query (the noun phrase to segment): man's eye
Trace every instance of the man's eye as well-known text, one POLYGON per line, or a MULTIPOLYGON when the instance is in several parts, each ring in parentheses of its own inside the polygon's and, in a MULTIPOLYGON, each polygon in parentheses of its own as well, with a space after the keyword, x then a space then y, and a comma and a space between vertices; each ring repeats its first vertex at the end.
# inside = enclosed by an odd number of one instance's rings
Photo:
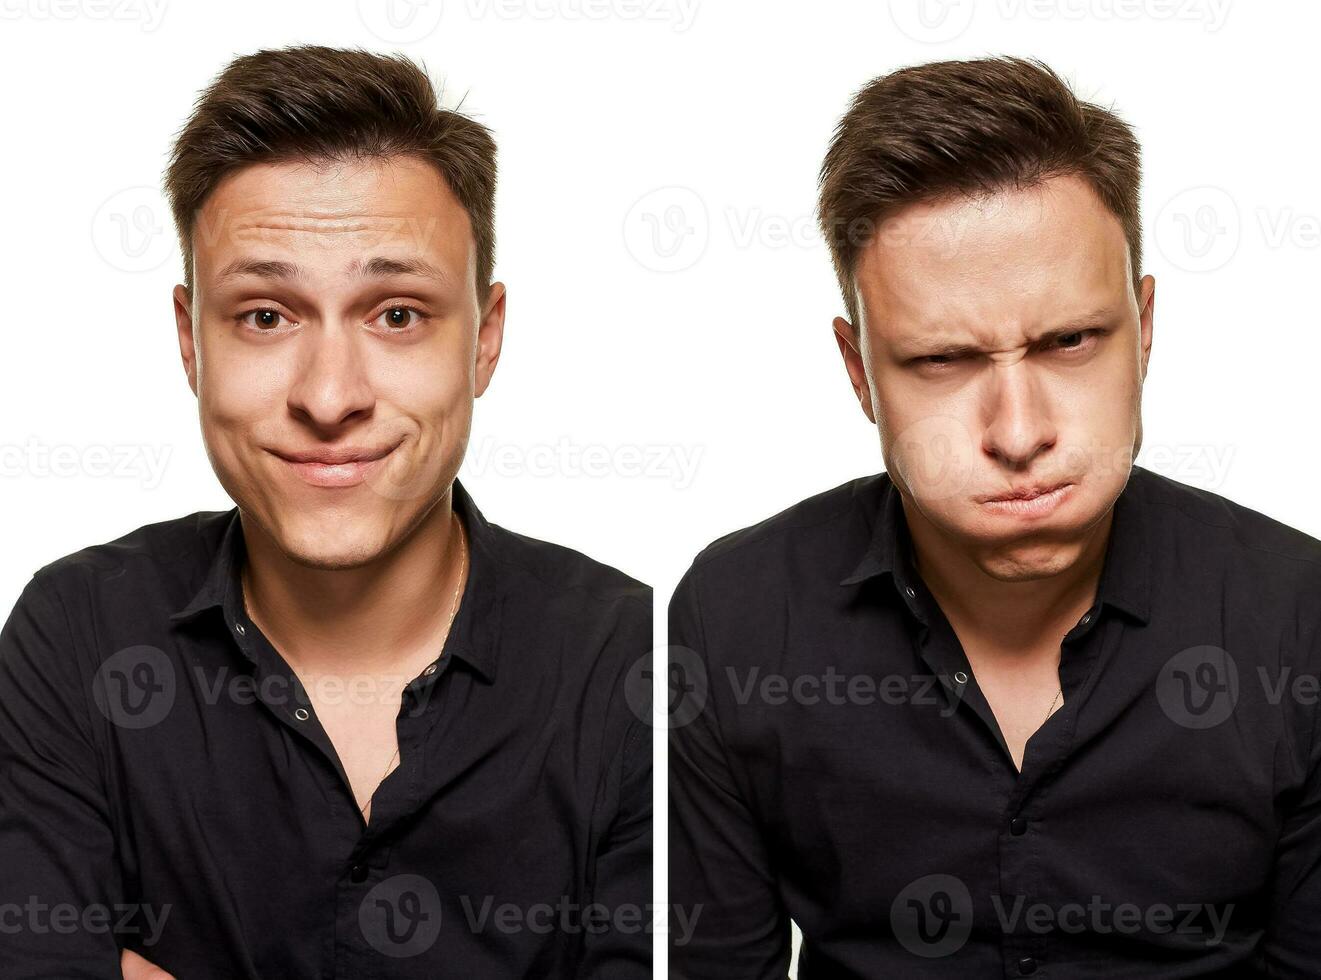
POLYGON ((414 307, 401 305, 388 308, 375 319, 388 329, 394 331, 401 331, 417 326, 423 321, 427 319, 427 315, 414 307))
POLYGON ((1057 335, 1051 342, 1051 349, 1062 352, 1072 352, 1087 349, 1094 340, 1097 330, 1081 330, 1065 334, 1057 335))
POLYGON ((271 308, 259 308, 238 315, 237 320, 241 323, 251 326, 259 331, 267 331, 272 330, 279 326, 282 316, 279 311, 271 308))

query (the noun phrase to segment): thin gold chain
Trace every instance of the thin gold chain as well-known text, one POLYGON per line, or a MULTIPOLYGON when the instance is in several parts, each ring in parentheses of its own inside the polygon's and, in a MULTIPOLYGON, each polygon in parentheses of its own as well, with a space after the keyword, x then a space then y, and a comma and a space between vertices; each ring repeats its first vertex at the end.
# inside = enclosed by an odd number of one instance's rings
MULTIPOLYGON (((446 629, 446 638, 452 627, 457 611, 460 592, 466 570, 467 558, 466 538, 456 512, 452 511, 453 520, 458 529, 461 557, 460 569, 452 600, 451 610, 446 629)), ((395 749, 382 774, 376 785, 368 795, 366 802, 359 805, 360 813, 365 817, 365 812, 376 791, 389 773, 400 751, 397 744, 395 749)))

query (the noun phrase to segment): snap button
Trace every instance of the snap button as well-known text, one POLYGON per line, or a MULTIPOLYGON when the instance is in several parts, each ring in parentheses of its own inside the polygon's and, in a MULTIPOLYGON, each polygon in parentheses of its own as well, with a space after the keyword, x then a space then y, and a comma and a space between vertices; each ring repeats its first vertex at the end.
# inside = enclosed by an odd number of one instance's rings
POLYGON ((309 713, 305 708, 299 707, 294 712, 294 717, 300 721, 306 721, 309 717, 309 713))
POLYGON ((422 672, 424 676, 431 676, 436 672, 437 668, 437 664, 433 663, 425 668, 422 672))
POLYGON ((954 677, 955 681, 959 684, 965 684, 968 680, 968 675, 961 670, 955 672, 954 677))
POLYGON ((1085 625, 1089 623, 1091 618, 1091 614, 1089 613, 1083 616, 1081 620, 1081 625, 1085 625))
POLYGON ((1017 964, 1020 975, 1029 975, 1036 972, 1037 964, 1034 958, 1030 956, 1025 956, 1020 959, 1017 964))
POLYGON ((905 591, 908 597, 913 598, 915 597, 915 591, 910 585, 909 587, 905 587, 905 591))
POLYGON ((235 622, 235 628, 237 632, 241 636, 246 634, 246 629, 242 622, 235 622))
POLYGON ((1027 826, 1027 822, 1025 818, 1018 816, 1011 819, 1010 824, 1010 830, 1012 835, 1017 836, 1021 836, 1026 832, 1027 826))
POLYGON ((359 864, 354 864, 350 871, 350 880, 355 883, 361 883, 367 879, 368 875, 368 869, 365 865, 359 864))

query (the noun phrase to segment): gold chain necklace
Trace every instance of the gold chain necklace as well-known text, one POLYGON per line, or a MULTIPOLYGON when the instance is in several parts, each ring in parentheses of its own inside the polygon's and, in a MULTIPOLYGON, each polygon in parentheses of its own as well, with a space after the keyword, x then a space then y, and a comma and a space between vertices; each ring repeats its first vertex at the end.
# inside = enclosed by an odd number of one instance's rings
MULTIPOLYGON (((451 610, 446 630, 447 638, 457 612, 460 590, 462 586, 466 569, 467 557, 466 538, 456 512, 452 511, 453 520, 458 529, 461 557, 460 569, 452 600, 451 610)), ((390 773, 393 765, 400 752, 397 744, 395 749, 382 774, 376 785, 368 796, 366 802, 359 805, 360 813, 365 817, 367 808, 370 804, 376 790, 390 773)))

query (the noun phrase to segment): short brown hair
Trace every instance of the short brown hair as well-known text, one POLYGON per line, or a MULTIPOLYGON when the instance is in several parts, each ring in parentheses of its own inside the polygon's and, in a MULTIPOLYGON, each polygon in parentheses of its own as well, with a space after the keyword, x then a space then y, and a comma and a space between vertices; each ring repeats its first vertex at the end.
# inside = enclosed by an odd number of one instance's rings
POLYGON ((1079 100, 1057 74, 1040 61, 1008 57, 947 61, 905 68, 872 80, 857 93, 836 129, 820 171, 819 215, 851 322, 859 325, 854 272, 858 253, 870 242, 879 223, 906 205, 954 196, 991 194, 1007 188, 1030 186, 1050 176, 1076 175, 1086 180, 1103 203, 1120 221, 1129 246, 1134 284, 1141 278, 1141 232, 1139 216, 1140 148, 1131 128, 1110 110, 1079 100))
POLYGON ((164 183, 183 250, 186 288, 193 288, 192 243, 195 217, 209 194, 225 176, 249 164, 294 160, 333 161, 413 154, 433 163, 468 215, 476 248, 478 297, 486 299, 494 268, 494 203, 496 183, 496 145, 488 128, 456 111, 440 109, 434 87, 424 69, 403 55, 384 56, 362 50, 306 45, 257 52, 235 58, 203 93, 175 141, 164 183))

